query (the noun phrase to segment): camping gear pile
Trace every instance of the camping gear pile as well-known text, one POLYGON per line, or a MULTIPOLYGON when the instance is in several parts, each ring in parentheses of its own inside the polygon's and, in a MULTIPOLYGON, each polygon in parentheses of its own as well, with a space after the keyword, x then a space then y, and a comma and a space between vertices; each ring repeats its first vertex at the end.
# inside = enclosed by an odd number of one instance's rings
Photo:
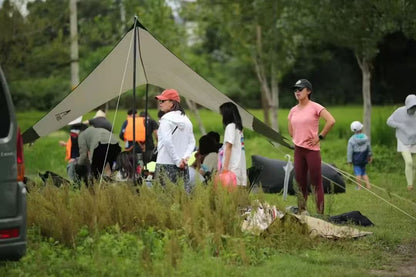
MULTIPOLYGON (((350 226, 352 224, 358 224, 364 226, 369 226, 373 225, 370 220, 358 212, 354 212, 354 214, 359 213, 360 217, 361 221, 355 223, 353 220, 339 221, 337 222, 341 224, 349 224, 346 226, 338 226, 330 222, 304 214, 300 215, 290 212, 291 211, 285 213, 280 211, 274 206, 256 201, 255 204, 256 208, 248 207, 243 212, 244 219, 241 227, 242 231, 257 235, 268 229, 276 220, 285 220, 286 217, 293 217, 300 225, 306 225, 310 238, 321 237, 330 239, 351 238, 356 238, 371 235, 372 232, 359 230, 350 226)), ((348 213, 343 216, 337 216, 334 218, 344 218, 348 217, 348 213)))

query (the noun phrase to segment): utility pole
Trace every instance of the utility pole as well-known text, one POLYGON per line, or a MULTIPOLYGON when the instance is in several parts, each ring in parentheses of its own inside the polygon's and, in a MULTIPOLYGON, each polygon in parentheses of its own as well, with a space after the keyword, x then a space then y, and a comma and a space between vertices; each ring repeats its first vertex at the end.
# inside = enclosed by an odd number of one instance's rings
POLYGON ((126 24, 126 15, 125 8, 124 4, 122 0, 119 0, 117 1, 119 6, 120 12, 120 16, 121 26, 120 30, 121 36, 123 36, 126 30, 125 26, 126 24))
MULTIPOLYGON (((79 65, 78 40, 77 17, 77 8, 76 4, 77 0, 69 0, 70 16, 70 31, 71 51, 70 55, 71 61, 71 90, 75 89, 75 88, 79 83, 79 65)), ((76 119, 70 122, 69 125, 79 123, 82 121, 82 115, 76 119)))
POLYGON ((79 63, 78 40, 77 17, 77 6, 76 4, 77 0, 70 0, 69 2, 70 14, 70 30, 71 52, 70 56, 71 60, 71 89, 74 89, 79 83, 79 63))

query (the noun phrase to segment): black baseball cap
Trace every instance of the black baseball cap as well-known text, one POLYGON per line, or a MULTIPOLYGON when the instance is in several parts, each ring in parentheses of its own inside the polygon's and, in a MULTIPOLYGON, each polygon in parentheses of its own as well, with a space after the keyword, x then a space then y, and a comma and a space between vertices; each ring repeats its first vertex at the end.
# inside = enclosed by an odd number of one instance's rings
POLYGON ((135 109, 129 109, 127 112, 128 116, 129 115, 137 114, 137 110, 135 109))
POLYGON ((295 84, 293 87, 294 88, 305 88, 305 87, 311 90, 312 92, 312 84, 306 79, 299 79, 295 84))

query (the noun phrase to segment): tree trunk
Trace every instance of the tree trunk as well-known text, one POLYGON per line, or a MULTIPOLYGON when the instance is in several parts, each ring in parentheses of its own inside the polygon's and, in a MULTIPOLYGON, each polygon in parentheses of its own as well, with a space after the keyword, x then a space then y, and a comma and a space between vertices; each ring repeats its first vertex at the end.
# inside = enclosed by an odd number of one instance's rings
POLYGON ((275 66, 272 62, 271 69, 271 104, 270 102, 269 108, 271 116, 271 127, 278 132, 279 132, 278 121, 278 102, 279 90, 275 72, 275 66))
POLYGON ((119 7, 120 13, 120 17, 121 25, 120 32, 121 36, 123 36, 126 30, 126 14, 125 7, 122 0, 118 0, 117 3, 119 7))
POLYGON ((189 108, 194 114, 198 124, 201 134, 204 135, 206 134, 206 131, 204 127, 196 105, 194 102, 185 98, 187 104, 189 108))
POLYGON ((372 111, 371 96, 371 74, 372 62, 365 58, 360 59, 357 55, 357 60, 362 72, 362 83, 363 105, 363 114, 364 112, 363 118, 364 132, 368 137, 371 141, 371 115, 372 111))
POLYGON ((266 98, 266 93, 264 89, 264 85, 267 86, 267 83, 263 84, 261 84, 262 89, 261 90, 261 102, 262 106, 263 114, 264 121, 266 125, 270 126, 270 119, 268 106, 268 102, 266 98))
POLYGON ((271 101, 271 95, 263 63, 262 62, 262 43, 261 30, 261 26, 257 25, 256 28, 256 52, 252 57, 257 77, 260 83, 261 93, 261 102, 264 116, 264 120, 265 124, 270 126, 270 122, 269 109, 271 101))
POLYGON ((71 45, 70 49, 71 51, 70 55, 71 61, 71 90, 76 88, 75 87, 79 84, 79 66, 78 61, 79 63, 78 41, 77 15, 77 7, 76 0, 70 0, 69 4, 70 12, 70 37, 71 45))

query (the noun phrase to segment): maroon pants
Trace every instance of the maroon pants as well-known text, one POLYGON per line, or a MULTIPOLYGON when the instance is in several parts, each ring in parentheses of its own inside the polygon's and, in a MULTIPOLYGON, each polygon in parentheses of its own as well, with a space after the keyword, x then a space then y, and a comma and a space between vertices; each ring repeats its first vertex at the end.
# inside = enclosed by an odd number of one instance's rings
POLYGON ((295 146, 294 157, 294 163, 295 177, 299 188, 301 192, 303 197, 298 197, 298 204, 299 210, 305 210, 308 196, 308 172, 309 174, 311 186, 313 191, 315 191, 317 211, 318 213, 323 214, 324 210, 324 194, 322 181, 321 168, 321 158, 320 151, 314 151, 301 147, 295 146))

